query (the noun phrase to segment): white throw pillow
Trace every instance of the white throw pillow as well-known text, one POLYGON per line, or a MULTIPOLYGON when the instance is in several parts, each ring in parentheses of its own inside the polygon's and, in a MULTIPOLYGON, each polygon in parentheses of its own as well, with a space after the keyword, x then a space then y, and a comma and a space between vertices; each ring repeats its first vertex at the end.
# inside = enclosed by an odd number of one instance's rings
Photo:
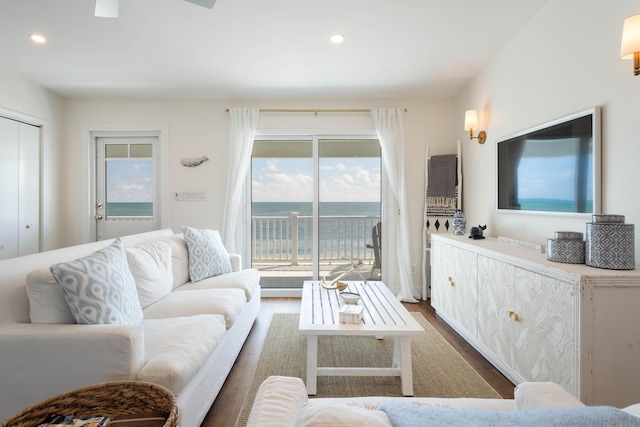
POLYGON ((129 267, 135 281, 136 288, 141 307, 144 308, 152 304, 171 292, 173 284, 172 261, 172 250, 171 246, 168 242, 158 241, 143 244, 133 248, 126 248, 125 250, 129 267))
POLYGON ((201 230, 186 226, 183 226, 183 233, 187 244, 189 255, 189 274, 192 282, 196 282, 211 277, 231 272, 232 270, 229 255, 221 240, 218 230, 201 230))
POLYGON ((88 256, 69 262, 54 265, 50 267, 51 273, 62 288, 67 303, 77 323, 84 324, 141 324, 143 317, 142 310, 139 302, 134 279, 129 269, 123 245, 119 238, 110 245, 88 256))
POLYGON ((39 269, 31 272, 26 276, 26 289, 29 301, 31 323, 58 324, 74 324, 76 322, 65 300, 63 292, 61 287, 51 273, 49 269, 39 269))

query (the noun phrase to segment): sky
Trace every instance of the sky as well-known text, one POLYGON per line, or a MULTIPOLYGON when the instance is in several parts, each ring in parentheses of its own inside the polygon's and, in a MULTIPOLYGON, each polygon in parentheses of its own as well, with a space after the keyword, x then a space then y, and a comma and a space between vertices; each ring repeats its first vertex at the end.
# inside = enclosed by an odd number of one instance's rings
POLYGON ((153 163, 151 159, 109 159, 107 162, 107 202, 153 202, 153 163))
MULTIPOLYGON (((309 202, 313 200, 313 164, 311 158, 280 158, 276 159, 254 158, 252 164, 252 202, 309 202)), ((320 201, 333 202, 375 202, 380 200, 381 184, 380 158, 322 158, 319 165, 320 183, 320 201)))
MULTIPOLYGON (((376 202, 380 200, 381 181, 380 158, 322 158, 319 165, 320 181, 320 200, 330 202, 376 202)), ((254 158, 252 170, 252 196, 254 202, 276 202, 293 201, 311 202, 313 197, 313 166, 311 158, 282 158, 276 159, 254 158)), ((153 202, 153 165, 151 160, 139 159, 112 159, 107 161, 107 201, 112 202, 153 202)))

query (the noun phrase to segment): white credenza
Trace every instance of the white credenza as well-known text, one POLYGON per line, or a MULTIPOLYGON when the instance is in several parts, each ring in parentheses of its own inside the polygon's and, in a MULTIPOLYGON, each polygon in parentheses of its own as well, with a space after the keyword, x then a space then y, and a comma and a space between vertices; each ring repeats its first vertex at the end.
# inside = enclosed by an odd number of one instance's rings
POLYGON ((625 271, 598 269, 582 265, 556 263, 547 260, 546 255, 529 251, 498 242, 496 238, 473 240, 463 236, 433 234, 431 251, 431 304, 440 316, 515 384, 525 381, 550 381, 558 383, 586 404, 624 406, 640 402, 640 270, 625 271))

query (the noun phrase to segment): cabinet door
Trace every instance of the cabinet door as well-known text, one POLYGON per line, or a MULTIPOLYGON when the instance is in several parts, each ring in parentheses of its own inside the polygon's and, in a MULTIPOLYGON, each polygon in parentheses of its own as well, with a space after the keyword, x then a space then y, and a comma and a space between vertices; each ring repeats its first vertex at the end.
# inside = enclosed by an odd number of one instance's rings
POLYGON ((514 303, 514 282, 515 266, 479 255, 478 260, 478 339, 498 357, 504 361, 508 366, 513 367, 513 346, 515 325, 516 321, 514 303))
POLYGON ((574 395, 577 395, 576 385, 577 367, 576 327, 577 288, 575 285, 524 270, 516 267, 515 272, 515 310, 519 318, 515 328, 515 343, 514 366, 516 371, 528 381, 551 381, 557 383, 574 395))
POLYGON ((436 311, 442 311, 455 322, 458 326, 463 328, 473 336, 477 337, 477 254, 438 242, 434 242, 433 248, 434 252, 433 265, 432 290, 436 311))

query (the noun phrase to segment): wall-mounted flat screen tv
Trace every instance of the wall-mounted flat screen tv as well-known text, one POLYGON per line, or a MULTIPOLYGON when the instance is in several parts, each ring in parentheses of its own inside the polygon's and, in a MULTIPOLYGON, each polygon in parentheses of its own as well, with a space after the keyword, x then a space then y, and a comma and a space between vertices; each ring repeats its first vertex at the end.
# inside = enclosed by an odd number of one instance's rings
POLYGON ((499 211, 516 211, 579 214, 587 214, 600 213, 600 107, 595 108, 553 121, 502 139, 497 144, 497 205, 499 211))

